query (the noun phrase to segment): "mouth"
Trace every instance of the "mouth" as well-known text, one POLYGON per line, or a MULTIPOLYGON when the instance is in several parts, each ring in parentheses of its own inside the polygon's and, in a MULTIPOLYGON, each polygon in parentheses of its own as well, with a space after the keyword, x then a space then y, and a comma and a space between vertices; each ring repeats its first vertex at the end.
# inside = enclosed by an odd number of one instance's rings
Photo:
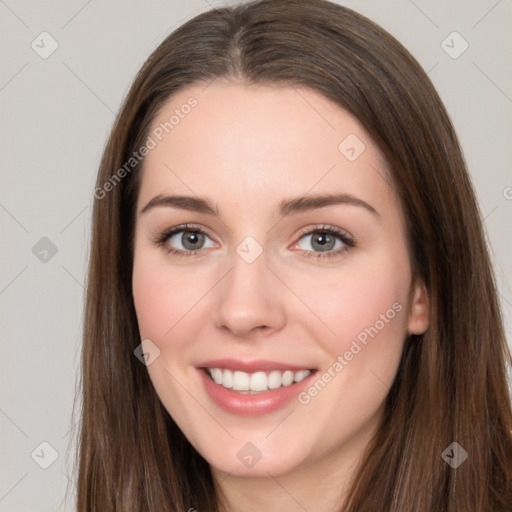
POLYGON ((315 372, 315 369, 309 369, 293 370, 289 369, 266 371, 258 371, 251 373, 243 371, 217 367, 201 367, 200 369, 206 374, 209 379, 226 389, 243 394, 260 394, 265 393, 282 388, 287 388, 301 382, 315 372))
POLYGON ((247 361, 225 358, 203 361, 197 365, 196 369, 206 395, 211 402, 225 411, 238 416, 256 416, 265 415, 279 410, 296 401, 298 396, 307 386, 311 385, 313 379, 318 370, 305 365, 297 365, 282 361, 258 360, 247 361))
POLYGON ((263 416, 282 409, 296 401, 298 396, 307 386, 311 385, 313 379, 318 370, 304 366, 296 366, 270 361, 257 361, 247 362, 225 359, 201 363, 196 369, 206 395, 212 403, 227 412, 237 416, 263 416))

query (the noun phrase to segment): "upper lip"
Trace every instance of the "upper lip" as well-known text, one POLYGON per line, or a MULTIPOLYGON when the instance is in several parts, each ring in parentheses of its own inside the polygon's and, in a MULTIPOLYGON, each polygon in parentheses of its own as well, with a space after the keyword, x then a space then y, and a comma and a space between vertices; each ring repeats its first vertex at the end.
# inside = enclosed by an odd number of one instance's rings
POLYGON ((248 373, 253 373, 259 371, 288 370, 294 371, 309 370, 313 369, 309 366, 297 365, 282 362, 263 360, 242 361, 233 359, 218 359, 205 361, 197 365, 198 368, 215 368, 228 369, 234 371, 242 371, 248 373))

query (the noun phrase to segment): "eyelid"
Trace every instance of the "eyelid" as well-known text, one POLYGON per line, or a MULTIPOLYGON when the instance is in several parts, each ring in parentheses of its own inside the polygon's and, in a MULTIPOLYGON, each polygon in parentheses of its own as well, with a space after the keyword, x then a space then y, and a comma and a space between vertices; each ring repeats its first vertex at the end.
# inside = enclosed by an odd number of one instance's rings
POLYGON ((196 231, 202 233, 206 235, 216 242, 215 238, 216 237, 212 235, 209 229, 201 225, 192 223, 186 223, 184 224, 177 225, 170 228, 159 231, 157 233, 154 240, 155 243, 165 241, 164 238, 167 239, 173 235, 181 231, 196 231))
POLYGON ((338 235, 342 235, 349 239, 353 240, 353 236, 347 231, 334 225, 324 224, 318 224, 301 229, 296 236, 299 239, 308 234, 319 231, 332 231, 338 235))

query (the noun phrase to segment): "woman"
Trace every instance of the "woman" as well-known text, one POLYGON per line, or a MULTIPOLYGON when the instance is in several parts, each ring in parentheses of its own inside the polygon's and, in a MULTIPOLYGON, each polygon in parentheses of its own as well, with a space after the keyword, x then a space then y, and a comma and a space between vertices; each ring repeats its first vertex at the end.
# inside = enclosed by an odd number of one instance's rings
POLYGON ((83 414, 79 447, 78 510, 125 511, 307 510, 324 511, 510 511, 512 507, 512 415, 505 368, 510 364, 493 276, 475 197, 453 127, 435 90, 420 66, 395 39, 365 18, 344 7, 323 0, 264 0, 202 13, 173 32, 148 59, 134 81, 112 131, 100 166, 95 194, 83 348, 83 414))

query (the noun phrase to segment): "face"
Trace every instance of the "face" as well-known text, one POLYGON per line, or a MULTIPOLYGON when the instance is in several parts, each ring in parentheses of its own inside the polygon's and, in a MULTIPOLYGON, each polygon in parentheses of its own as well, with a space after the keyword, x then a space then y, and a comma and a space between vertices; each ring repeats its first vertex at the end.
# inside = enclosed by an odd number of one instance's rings
POLYGON ((250 87, 240 84, 216 82, 209 86, 192 86, 171 97, 153 123, 138 196, 133 277, 133 292, 141 338, 149 356, 147 369, 160 400, 184 434, 215 471, 244 476, 282 475, 318 465, 355 460, 374 432, 382 416, 384 401, 396 374, 406 334, 424 332, 428 325, 424 286, 412 279, 403 213, 381 154, 356 119, 314 90, 285 87, 250 87))

